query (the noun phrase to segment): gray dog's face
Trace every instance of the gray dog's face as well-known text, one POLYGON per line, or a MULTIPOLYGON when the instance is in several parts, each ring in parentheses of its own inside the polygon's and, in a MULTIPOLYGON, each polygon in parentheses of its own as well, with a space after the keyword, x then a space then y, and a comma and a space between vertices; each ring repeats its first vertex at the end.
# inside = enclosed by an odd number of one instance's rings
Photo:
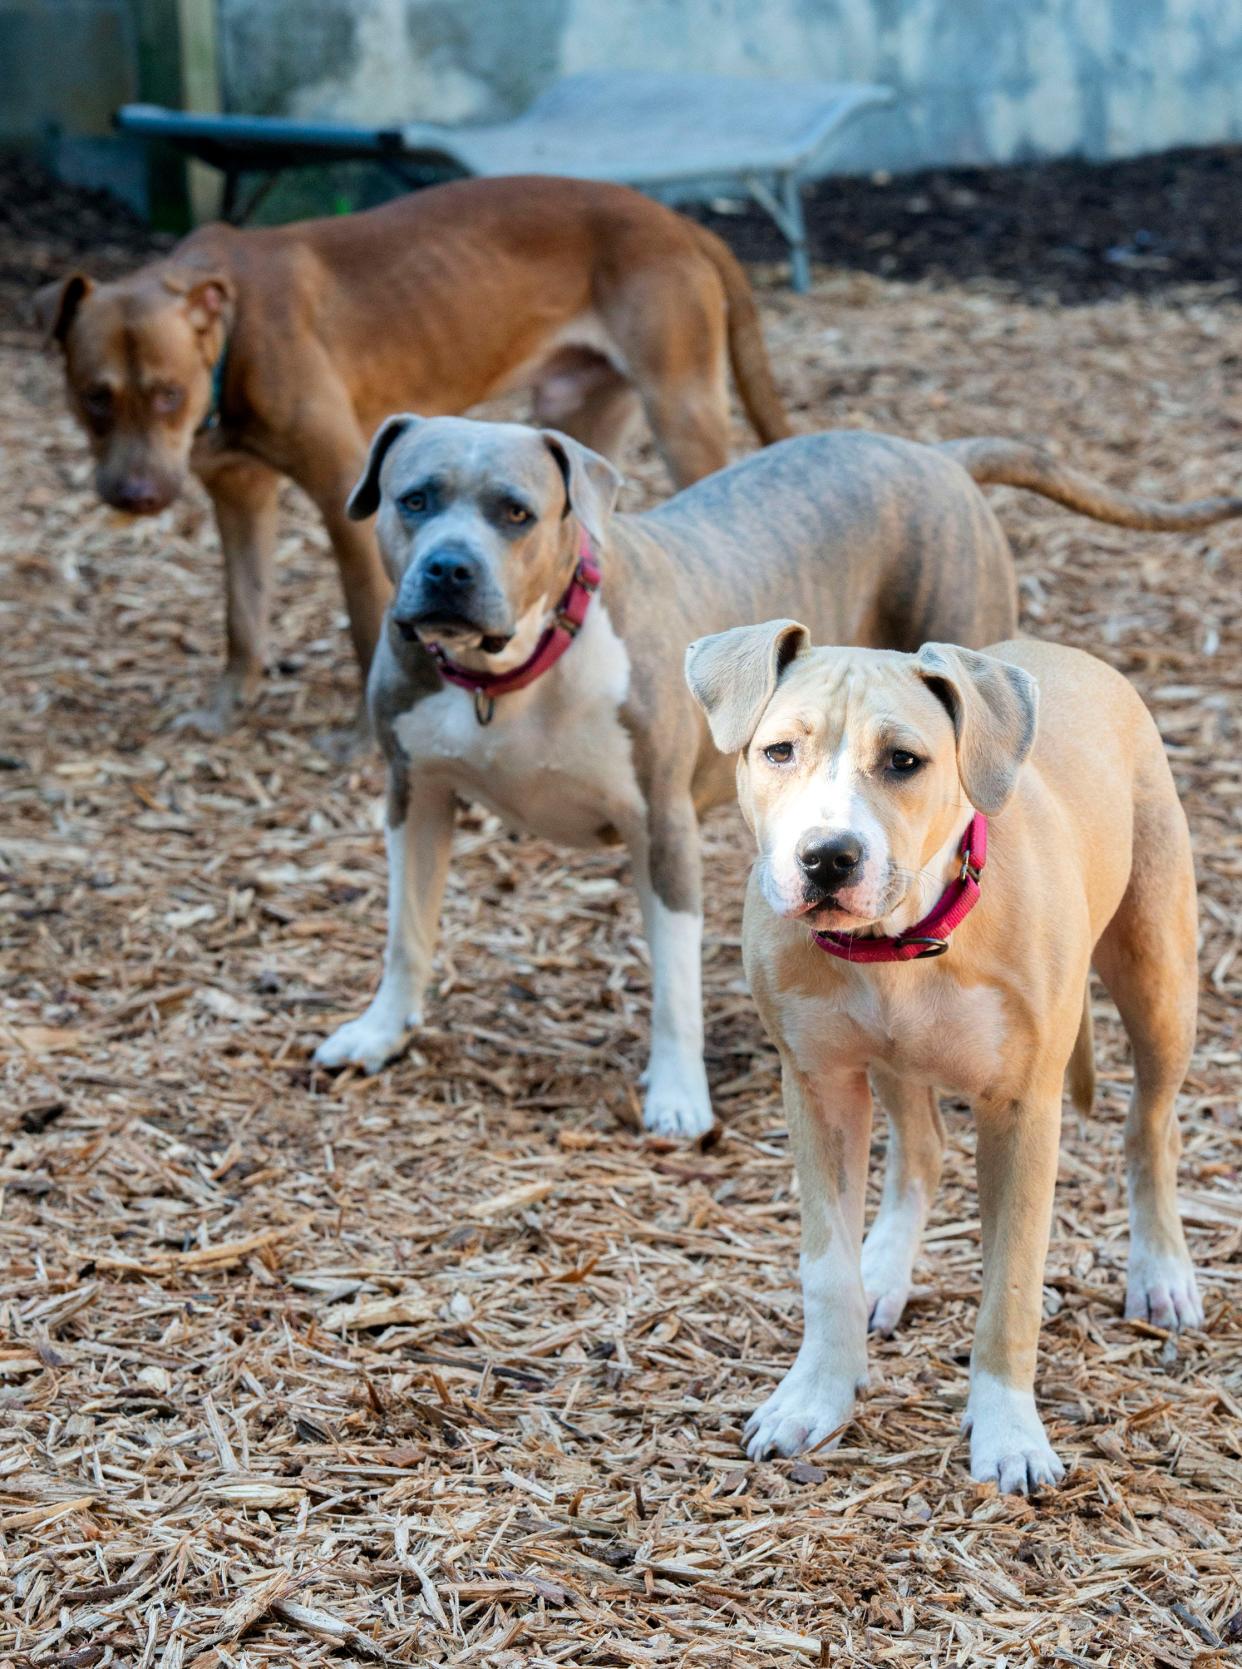
POLYGON ((390 618, 405 638, 436 642, 453 651, 501 652, 518 635, 525 639, 556 605, 573 569, 577 542, 576 518, 599 544, 621 480, 607 461, 558 432, 455 418, 422 419, 406 414, 388 419, 375 436, 366 469, 349 500, 349 514, 359 520, 378 509, 378 540, 396 590, 390 618))

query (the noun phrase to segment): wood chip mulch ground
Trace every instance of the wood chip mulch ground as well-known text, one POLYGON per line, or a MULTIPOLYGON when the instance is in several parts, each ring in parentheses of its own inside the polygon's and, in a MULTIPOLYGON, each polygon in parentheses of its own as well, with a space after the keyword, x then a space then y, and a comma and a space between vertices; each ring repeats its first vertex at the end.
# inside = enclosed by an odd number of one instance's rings
MULTIPOLYGON (((99 506, 52 366, 16 328, 0 339, 0 612, 4 643, 0 927, 0 1661, 17 1665, 681 1665, 1208 1665, 1242 1660, 1242 1231, 1239 996, 1242 885, 1238 527, 1157 539, 1101 528, 1016 493, 996 495, 1018 556, 1026 630, 1094 648, 1135 679, 1157 715, 1192 822, 1202 889, 1202 1024, 1184 1102, 1183 1200, 1209 1321, 1181 1342, 1121 1319, 1126 1234, 1120 1146, 1129 1067, 1111 1005, 1097 996, 1100 1105, 1091 1119, 1066 1116, 1038 1393, 1069 1480, 1033 1502, 972 1484, 958 1432, 980 1276, 970 1120, 961 1113, 914 1300, 897 1336, 872 1345, 873 1382, 837 1452, 752 1466, 739 1448, 740 1424, 790 1362, 798 1341, 797 1217, 775 1066, 742 985, 737 938, 747 839, 734 813, 710 821, 707 1019, 719 1138, 692 1150, 640 1134, 637 1085, 648 1021, 648 972, 623 861, 511 840, 485 815, 466 815, 457 841, 432 1019, 411 1055, 378 1079, 311 1073, 310 1047, 370 995, 382 942, 384 881, 375 760, 336 767, 313 739, 348 716, 353 681, 332 569, 308 506, 288 495, 275 667, 258 711, 234 738, 208 744, 171 726, 210 689, 220 642, 219 559, 204 502, 194 495, 153 523, 127 523, 99 506)), ((760 279, 772 356, 800 425, 859 424, 927 438, 988 431, 1039 438, 1115 483, 1181 498, 1236 484, 1242 404, 1235 373, 1242 305, 1209 285, 1073 308, 1026 302, 984 281, 931 286, 824 269, 806 300, 760 279)), ((634 459, 631 505, 665 491, 646 451, 634 459)))

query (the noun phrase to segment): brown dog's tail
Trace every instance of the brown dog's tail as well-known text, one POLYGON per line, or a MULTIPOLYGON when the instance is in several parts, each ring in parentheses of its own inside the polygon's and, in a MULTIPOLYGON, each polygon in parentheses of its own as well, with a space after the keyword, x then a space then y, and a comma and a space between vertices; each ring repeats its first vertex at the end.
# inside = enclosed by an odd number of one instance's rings
POLYGON ((716 269, 725 291, 729 354, 735 380, 746 414, 762 444, 767 445, 789 437, 793 432, 774 382, 751 287, 744 271, 724 242, 704 227, 693 226, 699 244, 716 269))
POLYGON ((1067 1070, 1067 1078, 1072 1104, 1084 1116, 1090 1113, 1093 1105, 1095 1088, 1095 1076, 1093 1042, 1093 1027, 1089 981, 1084 996, 1083 1014, 1067 1070))
POLYGON ((1027 489, 1101 522, 1144 531, 1190 531, 1242 515, 1242 497, 1218 497, 1177 504, 1136 496, 1109 488, 1065 464, 1038 446, 996 437, 978 437, 940 443, 937 449, 954 458, 978 484, 1001 484, 1027 489))

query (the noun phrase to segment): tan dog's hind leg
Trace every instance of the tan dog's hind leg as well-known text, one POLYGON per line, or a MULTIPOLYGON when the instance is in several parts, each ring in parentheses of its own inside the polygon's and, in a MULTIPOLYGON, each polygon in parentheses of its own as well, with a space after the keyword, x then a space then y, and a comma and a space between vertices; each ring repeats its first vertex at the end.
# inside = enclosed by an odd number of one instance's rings
POLYGON ((944 1124, 935 1090, 900 1078, 883 1066, 872 1066, 872 1077, 877 1095, 887 1114, 889 1135, 884 1185, 877 1214, 863 1244, 861 1265, 871 1330, 887 1336, 895 1330, 909 1296, 913 1267, 930 1207, 938 1187, 946 1144, 944 1124))
POLYGON ((978 1482, 995 1481, 1002 1493, 1021 1493, 1059 1481, 1065 1470, 1049 1443, 1034 1401, 1034 1378, 1042 1309, 1042 1291, 1056 1177, 1061 1114, 1061 1071, 1052 1083, 1032 1086, 1024 1100, 1002 1108, 976 1108, 978 1189, 983 1239, 983 1289, 971 1366, 970 1394, 962 1428, 970 1433, 971 1474, 978 1482))
POLYGON ((1095 966, 1119 1010, 1133 1049, 1134 1082, 1125 1135, 1131 1238, 1125 1316, 1173 1329, 1202 1326, 1204 1313, 1180 1219, 1176 1196, 1176 1168, 1181 1145, 1175 1105, 1193 1049, 1197 994, 1195 891, 1188 833, 1181 809, 1171 797, 1171 783, 1162 794, 1140 795, 1136 808, 1133 867, 1127 893, 1096 948, 1095 966))
POLYGON ((224 734, 236 720, 238 709, 254 699, 264 674, 267 659, 275 548, 277 543, 279 474, 257 460, 235 455, 212 465, 203 478, 213 503, 223 553, 226 587, 227 661, 212 708, 182 714, 174 728, 193 728, 205 734, 224 734))
POLYGON ((750 1417, 743 1435, 752 1460, 773 1453, 789 1455, 816 1446, 850 1419, 857 1389, 866 1382, 867 1306, 860 1266, 871 1119, 871 1094, 865 1072, 811 1081, 786 1058, 783 1063, 782 1090, 801 1191, 802 1217, 801 1279, 804 1310, 803 1340, 794 1364, 770 1398, 750 1417))
POLYGON ((451 791, 440 787, 407 787, 400 764, 390 771, 389 822, 386 832, 388 856, 388 929, 382 977, 376 995, 361 1016, 340 1026, 315 1052, 315 1063, 330 1068, 354 1064, 373 1074, 399 1053, 422 1018, 422 1006, 431 968, 450 853, 455 803, 451 791))

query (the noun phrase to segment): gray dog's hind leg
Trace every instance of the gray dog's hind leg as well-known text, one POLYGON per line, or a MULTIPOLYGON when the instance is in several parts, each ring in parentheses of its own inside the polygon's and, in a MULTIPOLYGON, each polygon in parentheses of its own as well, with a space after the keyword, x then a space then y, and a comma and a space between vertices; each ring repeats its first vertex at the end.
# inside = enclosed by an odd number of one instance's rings
POLYGON ((643 835, 630 843, 652 968, 652 1037, 643 1116, 646 1128, 655 1133, 686 1138, 702 1136, 712 1127, 713 1118, 704 1065, 701 974, 702 920, 699 833, 695 807, 687 795, 651 807, 643 835))

